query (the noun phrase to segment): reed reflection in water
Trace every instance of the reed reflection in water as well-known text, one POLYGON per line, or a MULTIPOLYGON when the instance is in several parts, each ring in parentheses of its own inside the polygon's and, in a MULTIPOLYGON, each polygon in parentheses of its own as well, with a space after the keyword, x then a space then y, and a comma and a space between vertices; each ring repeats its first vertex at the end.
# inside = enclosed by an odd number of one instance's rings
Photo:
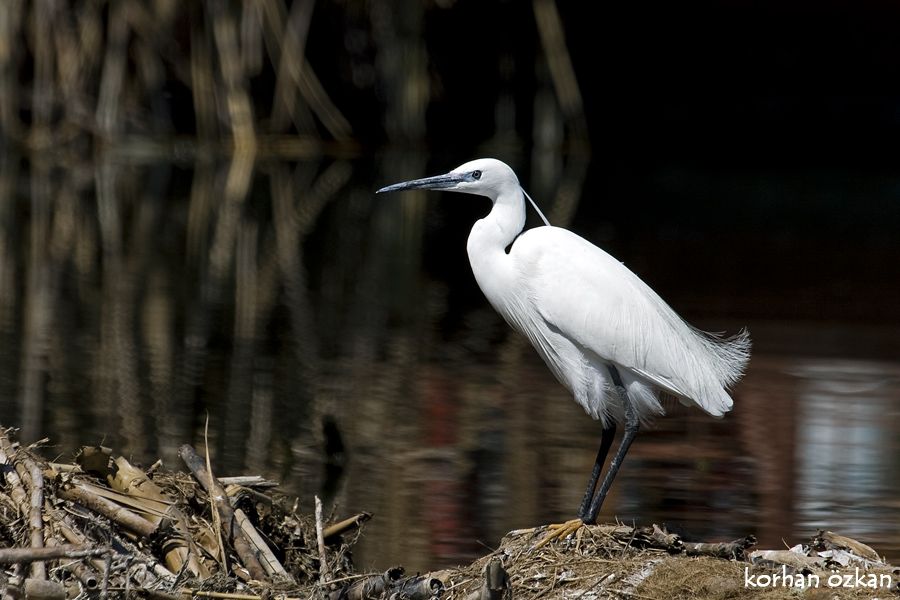
MULTIPOLYGON (((0 171, 0 403, 5 425, 21 425, 26 442, 48 435, 60 454, 100 441, 147 463, 162 455, 170 468, 180 468, 174 453, 181 442, 201 443, 207 414, 215 468, 222 474, 254 472, 278 479, 309 508, 319 493, 342 514, 363 509, 375 513, 355 557, 362 568, 383 569, 396 563, 420 571, 468 561, 509 531, 573 516, 594 456, 599 429, 573 402, 532 351, 489 308, 466 272, 464 245, 468 226, 443 234, 442 214, 416 193, 394 201, 373 197, 374 182, 408 179, 426 171, 427 158, 398 152, 386 154, 378 165, 328 160, 292 163, 233 160, 189 165, 105 163, 61 166, 7 160, 0 171)), ((765 548, 800 541, 822 526, 862 539, 893 558, 900 556, 896 474, 900 465, 900 364, 884 355, 880 360, 821 355, 815 341, 790 325, 760 326, 750 321, 757 349, 745 381, 737 388, 735 411, 719 421, 677 405, 635 444, 601 518, 665 523, 695 538, 728 538, 756 532, 765 548)), ((588 165, 571 159, 532 180, 553 223, 573 218, 588 165)), ((867 331, 850 327, 857 345, 868 345, 867 331)), ((453 206, 467 216, 483 209, 453 206)), ((735 329, 731 322, 708 327, 735 329)))

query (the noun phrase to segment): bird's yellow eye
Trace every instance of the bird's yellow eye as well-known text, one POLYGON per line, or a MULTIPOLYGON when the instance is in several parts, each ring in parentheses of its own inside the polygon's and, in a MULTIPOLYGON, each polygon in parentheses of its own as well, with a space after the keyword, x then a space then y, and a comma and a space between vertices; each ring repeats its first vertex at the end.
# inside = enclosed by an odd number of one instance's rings
POLYGON ((479 180, 482 174, 482 170, 476 170, 471 173, 473 179, 478 180, 479 180))

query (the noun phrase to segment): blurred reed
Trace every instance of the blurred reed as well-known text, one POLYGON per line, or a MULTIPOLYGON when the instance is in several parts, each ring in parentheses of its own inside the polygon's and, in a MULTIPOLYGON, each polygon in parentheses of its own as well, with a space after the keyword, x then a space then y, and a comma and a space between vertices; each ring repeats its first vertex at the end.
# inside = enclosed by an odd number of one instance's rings
MULTIPOLYGON (((351 434, 358 456, 356 489, 374 488, 373 478, 401 485, 393 470, 421 479, 431 466, 450 479, 464 471, 463 454, 440 441, 423 452, 421 435, 431 418, 406 402, 431 389, 438 409, 460 393, 476 413, 476 390, 455 388, 436 371, 416 384, 424 363, 422 338, 435 356, 446 351, 438 332, 448 293, 424 289, 421 266, 428 204, 413 194, 390 202, 373 202, 371 179, 346 160, 364 155, 359 118, 353 123, 322 80, 307 48, 319 6, 342 11, 346 21, 326 26, 347 34, 354 85, 372 90, 362 116, 377 122, 388 145, 371 166, 382 182, 421 176, 429 167, 430 109, 443 93, 440 73, 434 73, 427 35, 429 11, 454 10, 454 3, 374 0, 365 3, 268 0, 178 2, 174 0, 10 0, 0 3, 0 148, 7 149, 0 161, 0 337, 0 407, 14 411, 26 442, 50 433, 63 449, 85 444, 85 431, 107 433, 109 443, 134 456, 175 460, 179 444, 198 439, 209 411, 212 453, 229 469, 282 468, 311 489, 322 477, 320 424, 332 417, 351 434), (328 239, 328 251, 306 256, 312 234, 328 239)), ((473 141, 527 173, 526 149, 531 149, 532 184, 557 225, 569 221, 577 205, 588 161, 585 113, 555 0, 533 0, 538 35, 523 52, 521 39, 506 35, 485 72, 501 81, 494 102, 494 130, 469 132, 473 141), (522 94, 516 75, 536 72, 534 95, 522 94), (515 115, 530 113, 521 103, 533 103, 534 122, 523 125, 515 115)), ((395 488, 371 507, 384 510, 394 528, 408 511, 395 488)), ((511 337, 503 354, 509 377, 529 350, 511 337)))
MULTIPOLYGON (((351 157, 361 153, 357 130, 379 130, 377 141, 420 143, 432 135, 427 111, 443 92, 442 74, 433 72, 432 52, 450 52, 437 42, 429 43, 429 13, 464 9, 452 3, 423 4, 414 0, 373 0, 367 3, 319 2, 312 0, 207 0, 185 3, 170 0, 9 0, 0 4, 0 142, 55 158, 83 156, 86 151, 108 152, 124 160, 200 159, 240 152, 255 157, 298 159, 324 154, 351 157), (310 62, 310 33, 315 21, 319 29, 316 61, 310 62), (353 124, 332 97, 338 91, 359 123, 353 124), (334 48, 344 51, 338 61, 322 55, 334 48), (330 91, 316 71, 324 68, 330 91), (321 38, 344 39, 329 46, 321 38)), ((499 56, 485 56, 488 69, 478 69, 479 78, 500 80, 494 131, 467 132, 472 140, 505 138, 515 125, 516 103, 531 101, 511 79, 533 60, 535 70, 548 73, 551 85, 539 80, 540 89, 552 88, 553 118, 565 123, 567 144, 556 149, 587 154, 587 129, 583 102, 555 0, 532 0, 531 12, 537 26, 537 38, 524 40, 498 32, 499 56)), ((503 7, 509 23, 529 18, 527 5, 503 7)), ((535 140, 540 128, 551 125, 542 121, 533 123, 535 140)))
POLYGON ((126 157, 148 160, 197 157, 241 151, 286 158, 308 157, 327 150, 347 155, 356 153, 351 126, 325 90, 305 54, 305 40, 311 23, 314 1, 252 0, 237 2, 224 0, 184 3, 171 1, 110 0, 12 0, 0 4, 0 139, 53 156, 79 153, 90 147, 112 150, 126 157))

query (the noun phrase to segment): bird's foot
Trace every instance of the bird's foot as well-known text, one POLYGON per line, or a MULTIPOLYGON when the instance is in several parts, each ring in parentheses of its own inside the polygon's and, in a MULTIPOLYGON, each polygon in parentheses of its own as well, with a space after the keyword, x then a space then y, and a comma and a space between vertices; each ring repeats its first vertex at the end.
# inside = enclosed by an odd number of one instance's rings
POLYGON ((570 535, 579 531, 585 524, 582 519, 578 518, 562 523, 548 525, 547 529, 547 533, 543 539, 533 546, 532 550, 536 550, 546 545, 555 540, 562 540, 566 538, 570 535))

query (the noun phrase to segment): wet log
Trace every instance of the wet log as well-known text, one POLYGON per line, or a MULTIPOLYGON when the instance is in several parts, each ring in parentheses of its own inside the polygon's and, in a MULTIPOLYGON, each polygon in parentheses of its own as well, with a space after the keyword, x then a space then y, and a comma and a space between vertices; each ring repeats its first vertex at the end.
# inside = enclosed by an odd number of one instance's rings
POLYGON ((444 589, 444 584, 438 579, 427 574, 403 578, 404 572, 403 567, 395 567, 382 574, 369 577, 357 581, 327 593, 327 600, 375 600, 383 598, 402 598, 406 600, 426 600, 439 597, 444 589))
POLYGON ((468 596, 467 600, 511 600, 512 596, 511 587, 508 574, 504 567, 500 558, 495 556, 486 564, 483 572, 484 580, 482 587, 468 596))
POLYGON ((826 559, 810 557, 790 550, 758 550, 753 552, 749 553, 748 558, 752 565, 759 567, 775 568, 783 566, 791 568, 791 572, 812 572, 813 569, 823 567, 826 559))
POLYGON ((224 488, 207 469, 206 465, 191 445, 185 444, 179 450, 179 455, 196 479, 207 492, 212 500, 221 518, 221 526, 222 530, 231 542, 241 562, 253 579, 262 581, 266 580, 266 573, 251 545, 237 523, 227 494, 224 488))
POLYGON ((844 550, 869 561, 878 563, 883 562, 876 551, 869 546, 854 539, 834 533, 830 531, 819 530, 811 543, 812 548, 817 551, 840 550, 844 550))
POLYGON ((251 488, 271 488, 278 487, 278 482, 268 480, 261 476, 255 475, 257 476, 242 476, 220 477, 218 479, 223 486, 229 486, 234 485, 251 488))
POLYGON ((730 542, 714 543, 691 543, 685 542, 684 547, 685 553, 689 556, 708 556, 718 558, 738 560, 742 561, 746 560, 746 551, 750 548, 756 545, 757 541, 754 535, 749 535, 744 538, 737 539, 730 542))
POLYGON ((427 600, 433 598, 439 598, 443 592, 444 588, 443 582, 438 579, 425 575, 418 575, 403 580, 396 585, 392 591, 391 597, 403 598, 409 600, 427 600))
POLYGON ((396 567, 386 571, 382 574, 361 579, 335 590, 330 592, 327 596, 328 600, 367 600, 373 598, 385 597, 390 596, 384 592, 393 587, 402 577, 404 573, 403 567, 396 567))
POLYGON ((652 526, 635 529, 636 536, 640 538, 643 544, 647 546, 666 550, 671 553, 681 553, 684 549, 684 543, 678 535, 670 533, 665 529, 656 524, 650 525, 652 526))

